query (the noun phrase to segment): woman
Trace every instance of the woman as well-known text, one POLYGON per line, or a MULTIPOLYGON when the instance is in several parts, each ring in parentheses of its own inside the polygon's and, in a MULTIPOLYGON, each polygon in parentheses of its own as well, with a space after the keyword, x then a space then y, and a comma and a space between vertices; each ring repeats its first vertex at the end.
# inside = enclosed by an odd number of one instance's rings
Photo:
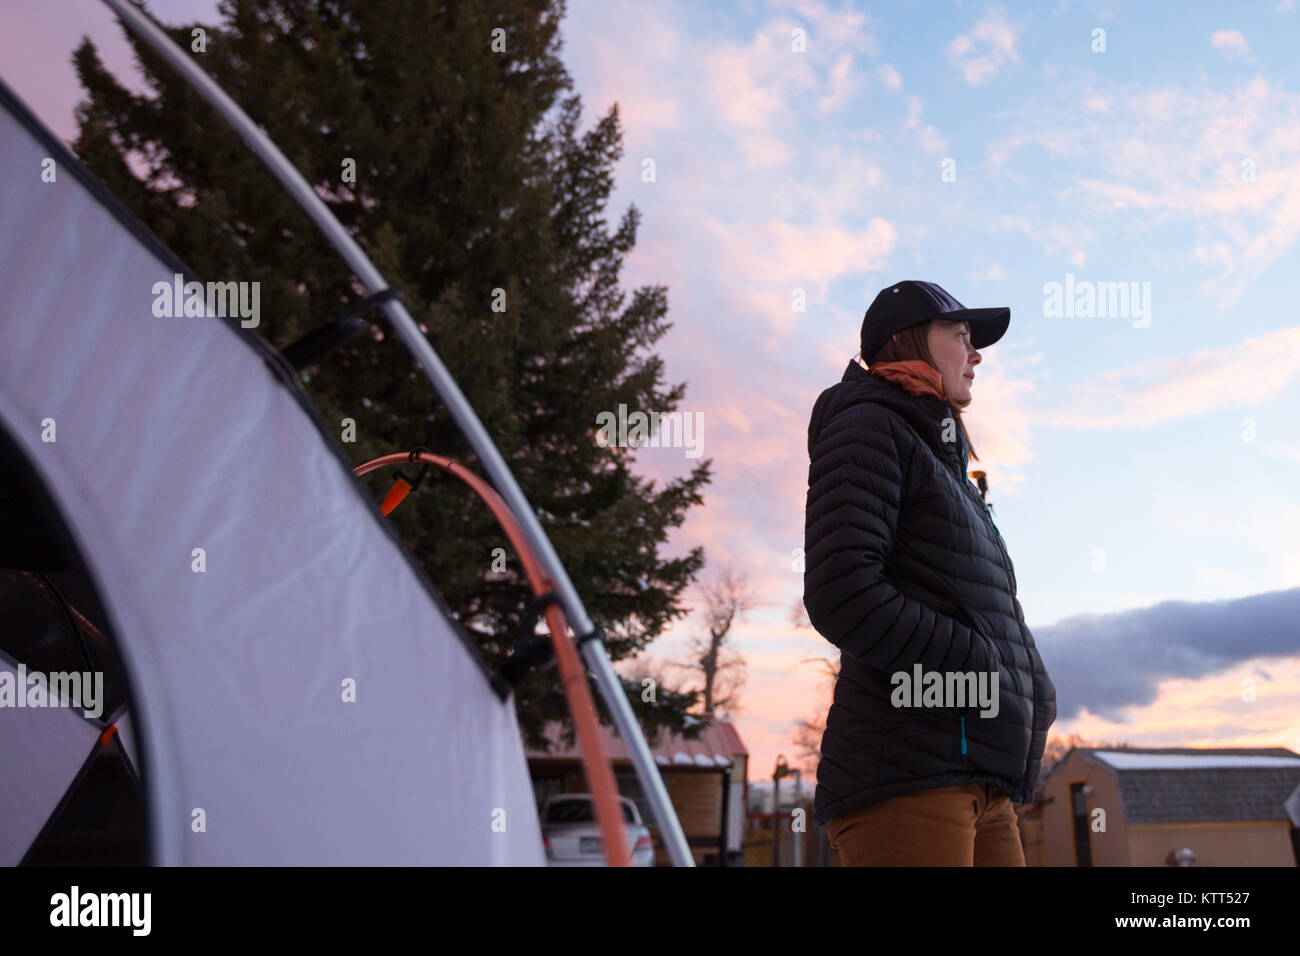
POLYGON ((809 485, 806 510, 804 602, 814 628, 841 651, 841 664, 822 742, 814 812, 845 865, 1025 865, 1013 803, 1031 803, 1048 730, 1056 715, 1055 693, 1018 602, 1013 564, 979 492, 966 477, 967 460, 974 455, 960 413, 970 402, 978 351, 1000 340, 1010 323, 1010 308, 967 309, 933 282, 905 281, 882 289, 863 318, 860 355, 850 362, 841 381, 818 396, 809 425, 809 485))

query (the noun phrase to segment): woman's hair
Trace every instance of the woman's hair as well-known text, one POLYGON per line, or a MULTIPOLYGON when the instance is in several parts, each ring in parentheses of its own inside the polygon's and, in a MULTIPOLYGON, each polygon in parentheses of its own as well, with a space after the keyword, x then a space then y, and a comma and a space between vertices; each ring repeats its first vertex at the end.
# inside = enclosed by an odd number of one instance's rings
MULTIPOLYGON (((932 358, 928 345, 928 331, 934 320, 914 324, 899 331, 878 350, 871 365, 887 362, 914 360, 920 360, 939 371, 932 358)), ((944 387, 945 399, 956 412, 956 421, 965 442, 970 460, 980 460, 973 447, 962 416, 963 409, 969 404, 970 399, 959 401, 948 396, 944 387)))

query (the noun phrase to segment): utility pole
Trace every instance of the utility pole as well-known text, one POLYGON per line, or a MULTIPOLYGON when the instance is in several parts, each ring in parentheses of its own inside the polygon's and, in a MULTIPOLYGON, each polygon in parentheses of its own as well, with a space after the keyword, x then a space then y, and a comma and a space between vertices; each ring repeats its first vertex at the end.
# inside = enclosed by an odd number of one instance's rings
MULTIPOLYGON (((802 867, 803 834, 794 831, 792 825, 793 857, 793 866, 802 867)), ((797 767, 793 771, 795 778, 795 794, 794 805, 797 810, 802 809, 801 780, 801 771, 797 767)))
POLYGON ((776 867, 780 865, 779 858, 781 817, 779 795, 779 785, 782 777, 797 773, 798 772, 789 768, 783 755, 778 755, 773 777, 773 816, 772 820, 773 866, 776 867))

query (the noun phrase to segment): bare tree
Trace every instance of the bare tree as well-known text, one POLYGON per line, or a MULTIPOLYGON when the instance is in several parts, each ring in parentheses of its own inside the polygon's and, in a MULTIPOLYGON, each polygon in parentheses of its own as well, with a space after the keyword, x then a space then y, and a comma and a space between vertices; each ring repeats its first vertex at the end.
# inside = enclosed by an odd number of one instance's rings
POLYGON ((703 675, 702 699, 705 714, 716 710, 739 711, 739 690, 744 684, 745 660, 728 642, 733 625, 756 604, 745 575, 727 567, 719 573, 714 581, 700 586, 704 601, 700 613, 708 637, 692 637, 689 643, 689 660, 674 665, 703 675))
MULTIPOLYGON (((801 718, 796 721, 792 739, 799 766, 807 772, 814 773, 820 760, 820 747, 825 728, 826 718, 833 695, 834 686, 839 674, 840 662, 838 657, 834 660, 824 657, 802 659, 799 664, 814 664, 826 677, 823 701, 812 718, 801 718)), ((812 628, 802 597, 795 600, 790 609, 789 619, 792 626, 800 630, 812 628)))
POLYGON ((795 748, 796 758, 801 768, 810 773, 814 772, 820 759, 820 748, 835 683, 840 671, 839 659, 819 658, 802 659, 801 664, 815 664, 827 679, 825 683, 824 705, 819 707, 814 717, 797 719, 792 739, 795 748))
POLYGON ((790 624, 797 629, 811 628, 811 623, 805 606, 802 597, 796 599, 791 608, 790 615, 790 624))

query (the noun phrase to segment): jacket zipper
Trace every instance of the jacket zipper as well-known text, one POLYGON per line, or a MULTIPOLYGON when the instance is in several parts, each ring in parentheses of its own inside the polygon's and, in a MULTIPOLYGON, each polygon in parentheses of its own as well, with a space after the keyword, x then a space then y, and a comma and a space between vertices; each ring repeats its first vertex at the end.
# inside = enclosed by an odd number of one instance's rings
POLYGON ((1003 568, 1008 577, 1008 583, 1013 596, 1017 590, 1008 550, 1000 533, 988 512, 987 504, 972 486, 968 479, 963 474, 961 482, 968 495, 979 507, 982 515, 989 528, 994 531, 995 540, 1003 557, 1003 568))
MULTIPOLYGON (((959 452, 957 464, 959 472, 958 479, 966 493, 978 505, 983 518, 994 533, 995 540, 1003 557, 1003 570, 1007 574, 1009 587, 1013 596, 1017 590, 1009 554, 1001 535, 990 515, 987 504, 972 485, 965 471, 966 461, 959 452)), ((961 752, 963 756, 967 755, 967 742, 964 716, 959 718, 961 752)), ((970 622, 968 626, 974 631, 980 633, 976 625, 974 616, 962 602, 958 601, 958 606, 970 622)), ((1001 656, 996 643, 991 637, 985 637, 993 647, 995 657, 1001 667, 1001 656)))
MULTIPOLYGON (((976 623, 974 615, 964 603, 958 600, 957 606, 967 625, 972 631, 983 636, 976 623)), ((959 717, 961 755, 967 755, 967 740, 965 732, 964 716, 959 717)), ((993 647, 994 653, 1000 663, 1000 654, 990 638, 986 638, 993 647)))

